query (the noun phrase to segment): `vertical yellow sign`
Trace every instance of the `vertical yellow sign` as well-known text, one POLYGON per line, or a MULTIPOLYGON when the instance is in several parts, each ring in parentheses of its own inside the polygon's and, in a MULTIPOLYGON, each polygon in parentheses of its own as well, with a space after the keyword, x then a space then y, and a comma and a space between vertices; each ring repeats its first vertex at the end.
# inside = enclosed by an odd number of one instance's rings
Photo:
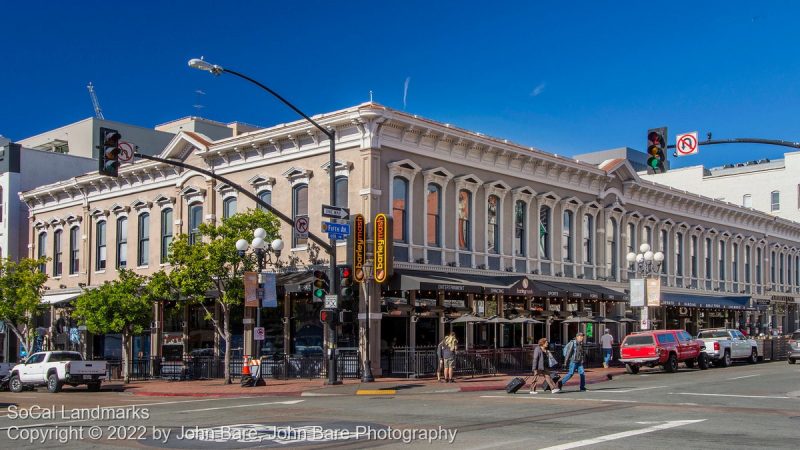
POLYGON ((352 232, 353 238, 352 252, 353 276, 354 280, 359 283, 363 282, 365 278, 363 267, 366 257, 366 222, 364 216, 361 214, 356 214, 353 219, 353 228, 352 232))
POLYGON ((393 265, 392 248, 393 244, 392 239, 392 219, 385 214, 381 213, 376 216, 374 222, 374 278, 376 282, 380 284, 386 282, 392 274, 393 265))

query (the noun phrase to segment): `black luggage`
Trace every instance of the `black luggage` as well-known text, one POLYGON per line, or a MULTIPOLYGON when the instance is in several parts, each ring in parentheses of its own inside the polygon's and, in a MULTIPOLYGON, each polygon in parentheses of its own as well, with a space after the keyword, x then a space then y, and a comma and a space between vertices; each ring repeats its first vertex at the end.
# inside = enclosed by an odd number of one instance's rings
MULTIPOLYGON (((558 373, 553 373, 551 377, 556 386, 561 377, 558 373)), ((543 381, 542 384, 542 389, 546 391, 551 389, 550 388, 548 384, 547 381, 543 381)))
POLYGON ((514 394, 521 388, 526 384, 528 378, 515 377, 508 383, 505 389, 507 394, 514 394))

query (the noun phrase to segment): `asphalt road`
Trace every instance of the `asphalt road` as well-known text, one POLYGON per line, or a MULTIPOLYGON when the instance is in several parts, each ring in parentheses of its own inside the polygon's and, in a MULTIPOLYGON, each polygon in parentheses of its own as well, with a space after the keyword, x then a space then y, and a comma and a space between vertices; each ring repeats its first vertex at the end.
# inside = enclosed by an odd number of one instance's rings
POLYGON ((0 448, 262 448, 283 448, 301 446, 308 448, 401 448, 405 442, 436 448, 649 448, 713 449, 750 448, 799 448, 800 440, 800 366, 779 362, 701 371, 684 369, 675 374, 643 370, 642 374, 618 376, 612 381, 590 386, 590 391, 581 393, 569 385, 563 394, 509 395, 499 391, 428 394, 399 393, 393 396, 250 397, 221 399, 140 397, 118 392, 91 393, 75 390, 52 395, 44 391, 0 394, 0 448), (25 413, 38 413, 36 417, 24 417, 25 413))

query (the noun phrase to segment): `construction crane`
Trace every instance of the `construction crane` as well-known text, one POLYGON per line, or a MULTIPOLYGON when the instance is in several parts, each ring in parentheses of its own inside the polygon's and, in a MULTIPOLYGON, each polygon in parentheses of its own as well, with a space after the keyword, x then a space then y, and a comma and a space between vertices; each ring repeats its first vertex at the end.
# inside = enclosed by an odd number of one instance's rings
POLYGON ((92 83, 91 81, 87 86, 93 105, 95 113, 96 118, 101 119, 105 119, 103 114, 92 83))

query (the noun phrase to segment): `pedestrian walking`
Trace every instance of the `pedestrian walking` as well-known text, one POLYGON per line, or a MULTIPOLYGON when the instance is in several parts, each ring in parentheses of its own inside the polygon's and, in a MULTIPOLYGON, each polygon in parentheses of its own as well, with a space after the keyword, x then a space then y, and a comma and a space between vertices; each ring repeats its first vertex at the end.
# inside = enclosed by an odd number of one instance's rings
POLYGON ((442 356, 444 363, 444 371, 445 383, 451 383, 455 382, 453 375, 453 371, 455 364, 455 359, 458 342, 455 333, 451 332, 443 341, 442 352, 442 356))
POLYGON ((600 339, 604 357, 603 367, 608 369, 613 353, 613 347, 614 339, 610 332, 607 327, 600 339))
POLYGON ((444 339, 437 344, 436 350, 437 364, 436 375, 438 383, 443 381, 442 377, 444 369, 444 360, 443 355, 444 339))
POLYGON ((584 366, 586 358, 585 339, 584 333, 578 332, 573 340, 570 341, 564 349, 564 360, 568 365, 567 375, 558 383, 559 388, 566 384, 577 370, 580 377, 580 391, 586 391, 584 366))
POLYGON ((537 345, 534 349, 533 358, 533 380, 531 383, 531 387, 530 394, 537 394, 536 388, 541 377, 548 385, 553 393, 558 393, 560 390, 552 379, 549 373, 551 355, 548 349, 549 344, 547 338, 540 338, 537 345))

